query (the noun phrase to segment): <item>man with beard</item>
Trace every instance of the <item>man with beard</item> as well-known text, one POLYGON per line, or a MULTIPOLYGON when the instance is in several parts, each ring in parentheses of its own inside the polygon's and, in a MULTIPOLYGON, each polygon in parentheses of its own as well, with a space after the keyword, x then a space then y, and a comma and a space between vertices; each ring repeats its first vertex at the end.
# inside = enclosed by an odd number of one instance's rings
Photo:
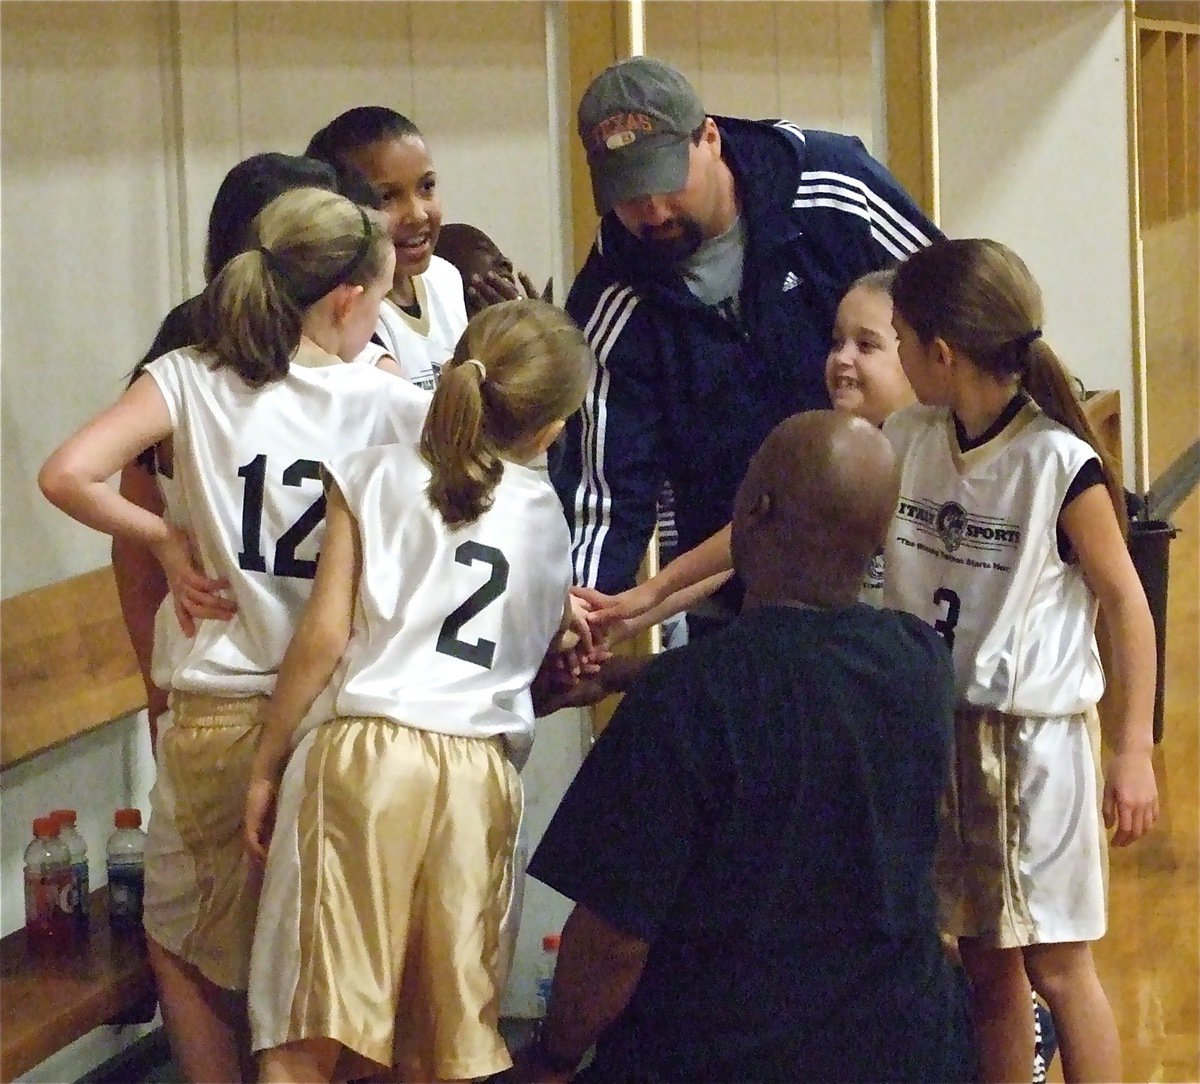
MULTIPOLYGON (((598 361, 582 410, 570 420, 553 478, 572 526, 575 581, 611 594, 631 586, 650 536, 664 480, 674 492, 679 549, 689 549, 729 521, 733 494, 755 449, 774 425, 793 412, 830 407, 823 374, 836 309, 843 292, 860 275, 898 262, 939 234, 900 186, 854 137, 801 129, 790 123, 709 116, 688 81, 667 63, 637 56, 609 67, 594 80, 578 106, 578 130, 587 152, 596 208, 603 215, 598 238, 567 299, 567 310, 585 330, 598 361)), ((740 588, 735 581, 688 620, 693 632, 726 621, 739 604, 740 588)))

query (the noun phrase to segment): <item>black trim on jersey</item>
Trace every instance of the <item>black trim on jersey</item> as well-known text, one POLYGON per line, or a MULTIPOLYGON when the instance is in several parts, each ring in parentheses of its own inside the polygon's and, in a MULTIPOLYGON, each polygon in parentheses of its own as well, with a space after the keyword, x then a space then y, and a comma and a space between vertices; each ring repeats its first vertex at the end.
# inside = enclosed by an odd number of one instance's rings
MULTIPOLYGON (((1098 458, 1088 460, 1082 465, 1069 485, 1060 508, 1056 529, 1056 539, 1058 554, 1062 561, 1071 561, 1074 555, 1070 542, 1061 525, 1062 512, 1084 491, 1096 485, 1105 485, 1106 481, 1101 463, 1098 458)), ((1032 398, 1022 389, 1015 394, 994 422, 976 439, 969 438, 957 415, 951 414, 960 451, 966 453, 985 444, 1000 434, 1032 398)))
POLYGON ((1002 432, 1030 400, 1030 396, 1025 391, 1018 391, 1004 408, 994 422, 976 438, 970 439, 956 414, 951 413, 954 424, 957 443, 960 451, 966 453, 989 442, 1002 432))
POLYGON ((1062 513, 1073 501, 1085 491, 1097 485, 1106 486, 1106 480, 1101 462, 1097 457, 1088 460, 1082 465, 1069 485, 1063 500, 1056 525, 1056 538, 1058 554, 1063 562, 1072 561, 1074 557, 1073 549, 1061 525, 1062 513))

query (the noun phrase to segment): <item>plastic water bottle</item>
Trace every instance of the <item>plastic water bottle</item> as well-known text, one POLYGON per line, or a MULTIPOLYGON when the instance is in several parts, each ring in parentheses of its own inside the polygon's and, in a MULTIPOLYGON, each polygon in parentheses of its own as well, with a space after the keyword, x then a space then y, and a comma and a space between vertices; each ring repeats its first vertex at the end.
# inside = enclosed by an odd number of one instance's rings
POLYGON ((67 846, 70 854, 72 877, 71 901, 73 916, 78 932, 82 933, 86 930, 89 918, 89 901, 90 881, 86 842, 76 828, 77 814, 74 809, 58 809, 49 814, 59 823, 59 837, 67 846))
POLYGON ((542 952, 538 962, 535 980, 535 994, 538 1017, 545 1017, 550 997, 561 937, 559 933, 549 933, 542 937, 542 952))
POLYGON ((33 821, 33 839, 24 853, 24 876, 27 944, 36 951, 43 951, 61 946, 70 940, 73 932, 70 917, 63 906, 71 892, 72 880, 69 849, 59 838, 58 821, 52 817, 40 817, 33 821))
POLYGON ((141 812, 135 808, 118 809, 114 815, 115 830, 107 841, 107 867, 110 923, 115 931, 124 931, 141 929, 144 882, 144 854, 146 835, 141 829, 141 812))

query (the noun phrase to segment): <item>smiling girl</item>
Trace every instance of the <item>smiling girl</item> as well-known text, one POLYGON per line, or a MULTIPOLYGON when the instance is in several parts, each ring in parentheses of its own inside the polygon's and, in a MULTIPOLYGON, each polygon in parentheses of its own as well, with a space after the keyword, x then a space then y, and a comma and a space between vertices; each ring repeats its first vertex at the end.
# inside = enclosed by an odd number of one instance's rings
POLYGON ((423 136, 412 120, 384 106, 359 106, 342 113, 312 137, 305 154, 333 165, 341 175, 355 172, 370 184, 386 217, 397 260, 391 288, 383 304, 374 341, 396 359, 405 377, 430 391, 467 324, 461 275, 450 262, 433 255, 443 219, 437 175, 423 136))

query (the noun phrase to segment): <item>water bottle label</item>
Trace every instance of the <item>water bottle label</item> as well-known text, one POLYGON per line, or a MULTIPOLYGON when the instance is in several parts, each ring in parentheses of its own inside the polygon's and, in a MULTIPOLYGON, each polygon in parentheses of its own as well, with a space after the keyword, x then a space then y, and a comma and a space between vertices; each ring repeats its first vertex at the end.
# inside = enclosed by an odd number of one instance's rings
POLYGON ((79 893, 76 881, 73 874, 66 884, 60 889, 57 902, 60 910, 73 918, 76 916, 79 906, 79 893))
POLYGON ((546 1014, 552 986, 552 977, 539 977, 536 982, 535 996, 538 1016, 544 1017, 546 1014))
POLYGON ((87 862, 73 864, 72 868, 73 878, 76 886, 77 906, 77 917, 79 921, 84 922, 88 919, 90 892, 89 871, 87 862))
POLYGON ((123 868, 115 866, 109 868, 109 907, 110 919, 116 926, 133 926, 140 925, 142 914, 144 880, 142 867, 123 868))
POLYGON ((58 923, 65 909, 63 895, 70 896, 71 886, 70 871, 44 873, 27 869, 25 877, 26 926, 36 934, 49 933, 58 923))

